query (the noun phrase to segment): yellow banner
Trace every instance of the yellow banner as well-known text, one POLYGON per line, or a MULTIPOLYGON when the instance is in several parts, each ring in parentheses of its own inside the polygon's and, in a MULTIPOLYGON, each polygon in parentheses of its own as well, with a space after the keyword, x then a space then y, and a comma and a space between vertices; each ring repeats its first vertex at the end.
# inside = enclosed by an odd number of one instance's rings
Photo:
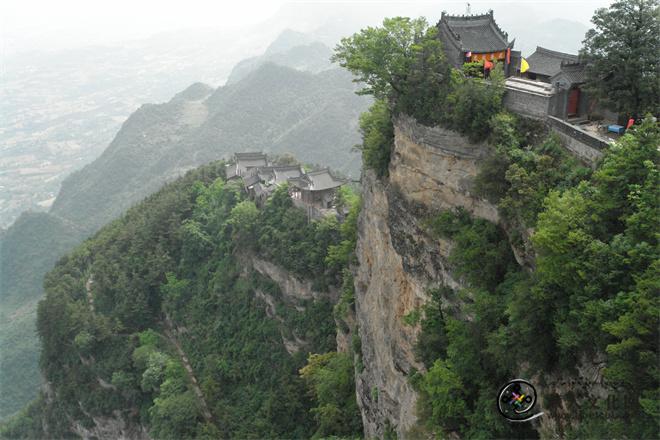
POLYGON ((529 65, 526 59, 522 58, 521 59, 521 66, 520 71, 521 73, 525 73, 529 68, 529 65))

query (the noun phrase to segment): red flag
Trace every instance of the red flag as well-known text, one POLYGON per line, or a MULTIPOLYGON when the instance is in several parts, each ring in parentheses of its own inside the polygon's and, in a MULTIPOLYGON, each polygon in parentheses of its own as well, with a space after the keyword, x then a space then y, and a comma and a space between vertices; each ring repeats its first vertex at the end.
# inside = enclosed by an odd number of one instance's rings
POLYGON ((506 53, 506 64, 510 64, 511 50, 510 48, 507 48, 506 53))

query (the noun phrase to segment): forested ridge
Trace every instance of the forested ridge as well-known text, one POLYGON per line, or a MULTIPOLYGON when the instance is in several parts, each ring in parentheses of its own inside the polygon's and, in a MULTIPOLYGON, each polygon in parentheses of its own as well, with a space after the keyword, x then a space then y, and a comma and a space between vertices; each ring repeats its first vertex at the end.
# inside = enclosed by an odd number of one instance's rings
MULTIPOLYGON (((304 211, 293 206, 285 186, 279 189, 261 210, 247 199, 241 182, 225 183, 223 161, 199 168, 151 196, 60 260, 45 279, 46 297, 38 307, 38 329, 43 343, 41 367, 51 390, 3 429, 3 436, 64 437, 82 434, 71 430, 73 420, 85 428, 93 428, 95 418, 114 415, 158 438, 305 438, 315 434, 359 434, 360 422, 354 395, 352 356, 336 353, 333 307, 342 278, 342 267, 355 242, 334 217, 310 222, 304 211), (273 281, 252 269, 245 261, 254 256, 270 260, 299 277, 311 279, 321 298, 292 303, 273 281), (173 340, 177 339, 194 371, 189 375, 173 340), (283 341, 291 339, 301 346, 290 353, 283 341), (265 295, 274 303, 275 315, 269 317, 265 295), (309 353, 321 353, 303 371, 309 353), (203 393, 202 400, 195 393, 192 376, 203 393), (207 404, 211 416, 203 414, 207 404)), ((359 206, 356 197, 346 190, 340 198, 355 211, 359 206)), ((356 211, 347 218, 355 220, 356 211)))
MULTIPOLYGON (((271 64, 255 66, 245 78, 215 90, 201 83, 193 84, 166 103, 144 105, 129 117, 100 157, 67 177, 49 213, 27 214, 8 229, 2 240, 0 256, 0 347, 4 348, 0 362, 0 384, 7 392, 0 393, 0 420, 10 416, 35 397, 42 382, 36 361, 39 349, 35 330, 36 302, 43 294, 43 278, 58 258, 144 198, 189 169, 229 156, 236 151, 262 150, 272 154, 292 153, 306 163, 322 163, 357 178, 360 157, 350 148, 360 140, 356 129, 359 113, 368 106, 368 98, 356 96, 349 75, 337 68, 316 74, 303 72, 276 64, 283 60, 273 59, 271 64)), ((310 45, 304 53, 325 56, 325 49, 310 45)))

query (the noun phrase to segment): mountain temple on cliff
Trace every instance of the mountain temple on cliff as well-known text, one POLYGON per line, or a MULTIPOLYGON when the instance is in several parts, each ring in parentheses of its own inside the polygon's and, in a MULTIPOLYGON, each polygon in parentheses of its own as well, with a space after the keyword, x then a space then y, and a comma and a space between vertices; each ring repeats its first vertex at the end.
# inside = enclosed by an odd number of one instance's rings
POLYGON ((449 15, 443 12, 440 20, 437 24, 438 36, 442 43, 448 61, 455 67, 460 69, 465 62, 482 61, 499 61, 504 63, 504 72, 507 77, 515 72, 515 66, 519 64, 520 52, 513 50, 515 39, 509 42, 507 33, 498 26, 494 19, 493 11, 491 9, 488 13, 479 15, 465 15, 457 16, 449 15))

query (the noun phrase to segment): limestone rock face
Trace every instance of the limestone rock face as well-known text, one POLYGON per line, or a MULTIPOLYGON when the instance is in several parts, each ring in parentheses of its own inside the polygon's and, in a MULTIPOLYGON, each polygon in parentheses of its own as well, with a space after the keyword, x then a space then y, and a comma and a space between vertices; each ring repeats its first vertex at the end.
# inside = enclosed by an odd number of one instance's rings
POLYGON ((286 270, 268 261, 253 256, 250 260, 251 266, 262 275, 267 277, 278 284, 285 298, 290 302, 294 304, 302 300, 317 300, 324 297, 329 297, 336 301, 338 295, 338 290, 331 288, 329 292, 321 292, 314 290, 312 281, 308 280, 302 280, 292 274, 286 270))
POLYGON ((424 223, 429 216, 441 209, 463 207, 473 215, 498 223, 500 219, 495 206, 470 194, 472 180, 478 171, 478 162, 487 152, 485 145, 472 145, 463 137, 449 130, 420 126, 412 118, 402 117, 395 122, 395 145, 389 169, 389 178, 384 181, 376 178, 373 172, 365 171, 363 175, 363 208, 359 219, 357 253, 359 264, 355 278, 357 324, 361 342, 363 371, 357 371, 357 394, 367 438, 382 437, 389 430, 395 431, 399 438, 405 438, 416 423, 416 394, 406 377, 415 369, 423 371, 425 366, 415 360, 414 347, 420 328, 404 325, 403 316, 427 302, 429 289, 443 285, 455 288, 461 287, 459 280, 453 278, 447 264, 451 243, 430 237, 424 223))
POLYGON ((399 188, 407 200, 418 202, 429 209, 435 210, 462 207, 476 217, 480 217, 498 224, 500 220, 496 207, 487 201, 475 197, 471 192, 472 182, 478 171, 478 164, 488 154, 488 147, 484 144, 472 144, 464 137, 453 131, 438 127, 427 127, 419 124, 412 118, 403 115, 395 122, 395 147, 390 165, 390 184, 399 188))
POLYGON ((84 439, 106 439, 127 440, 131 439, 140 440, 152 440, 145 427, 128 423, 124 419, 119 411, 115 411, 113 414, 114 417, 92 417, 94 424, 91 428, 86 428, 78 421, 74 422, 72 426, 72 431, 84 439))

